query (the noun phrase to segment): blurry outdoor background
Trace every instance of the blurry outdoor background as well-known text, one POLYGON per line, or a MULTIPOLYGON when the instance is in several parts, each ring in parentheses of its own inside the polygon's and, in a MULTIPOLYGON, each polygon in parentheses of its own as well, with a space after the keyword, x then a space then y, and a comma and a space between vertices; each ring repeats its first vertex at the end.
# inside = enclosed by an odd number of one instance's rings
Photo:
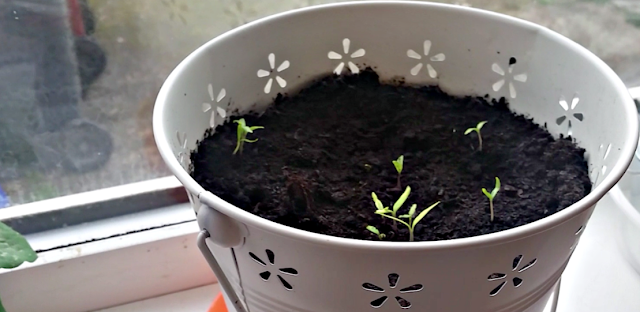
MULTIPOLYGON (((166 176, 170 174, 157 153, 152 135, 151 124, 153 104, 161 84, 175 66, 194 49, 221 33, 258 18, 295 8, 337 1, 323 0, 6 0, 0 0, 0 208, 44 199, 166 176)), ((614 69, 630 87, 640 85, 640 0, 461 0, 457 1, 438 1, 487 9, 508 14, 538 23, 565 35, 594 52, 614 69)))

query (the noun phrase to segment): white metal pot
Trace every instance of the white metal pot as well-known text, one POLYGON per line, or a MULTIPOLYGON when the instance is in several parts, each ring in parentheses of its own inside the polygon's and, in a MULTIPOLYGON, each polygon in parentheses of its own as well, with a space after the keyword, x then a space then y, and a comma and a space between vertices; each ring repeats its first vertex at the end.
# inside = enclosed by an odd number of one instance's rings
POLYGON ((629 165, 638 140, 638 127, 635 107, 624 85, 609 67, 581 46, 545 28, 503 15, 464 7, 416 2, 377 1, 334 4, 308 8, 275 15, 240 27, 210 41, 191 54, 169 75, 158 96, 154 114, 154 132, 160 152, 172 171, 188 190, 202 230, 199 243, 225 291, 228 304, 238 311, 398 311, 404 309, 423 311, 541 311, 564 268, 597 202, 620 178, 629 165), (407 243, 352 240, 311 233, 280 225, 251 214, 222 200, 196 183, 188 174, 189 155, 208 128, 221 124, 231 115, 264 110, 278 93, 294 93, 313 79, 334 71, 340 73, 357 72, 365 66, 373 66, 384 81, 402 76, 407 83, 439 85, 446 92, 458 95, 489 95, 494 98, 506 97, 514 111, 528 115, 556 136, 571 134, 587 152, 594 188, 588 196, 571 206, 549 217, 514 229, 482 236, 446 241, 407 243))

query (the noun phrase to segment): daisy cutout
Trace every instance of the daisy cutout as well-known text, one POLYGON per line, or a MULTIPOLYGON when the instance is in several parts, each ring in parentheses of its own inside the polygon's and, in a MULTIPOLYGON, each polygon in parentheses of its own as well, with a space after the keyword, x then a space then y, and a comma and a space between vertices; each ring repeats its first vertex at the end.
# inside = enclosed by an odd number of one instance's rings
POLYGON ((211 103, 206 102, 202 104, 202 111, 205 113, 211 111, 211 114, 209 124, 211 128, 215 127, 215 123, 216 115, 219 115, 222 119, 226 118, 226 111, 220 107, 216 107, 214 111, 212 106, 219 102, 226 96, 226 91, 223 87, 215 98, 214 94, 212 84, 208 84, 208 90, 209 96, 211 100, 211 103))
POLYGON ((370 306, 373 308, 380 308, 387 302, 389 298, 394 298, 398 305, 398 309, 408 309, 412 307, 411 302, 404 298, 408 296, 408 294, 422 291, 424 288, 422 284, 414 284, 410 286, 398 289, 400 275, 395 273, 388 274, 389 287, 386 289, 386 285, 381 287, 371 283, 363 283, 362 286, 364 290, 377 294, 377 298, 370 302, 370 306))
POLYGON ((187 146, 188 144, 187 135, 188 134, 177 131, 176 134, 179 152, 178 153, 178 160, 185 170, 188 166, 190 160, 188 156, 189 152, 187 146))
POLYGON ((336 52, 332 51, 328 52, 328 58, 335 60, 345 60, 340 62, 334 70, 335 75, 341 75, 346 63, 347 64, 351 73, 355 74, 359 73, 359 69, 356 64, 349 59, 359 58, 365 55, 366 51, 361 48, 349 54, 350 46, 350 39, 346 38, 342 41, 343 47, 344 56, 336 52))
POLYGON ((298 276, 298 271, 295 269, 290 267, 280 268, 276 271, 275 268, 275 253, 267 248, 265 251, 270 265, 269 265, 254 253, 249 252, 250 257, 257 263, 262 266, 265 270, 259 273, 259 275, 264 282, 268 282, 273 275, 275 275, 282 285, 287 291, 291 291, 293 289, 293 285, 284 277, 291 276, 298 276))
POLYGON ((422 68, 426 65, 427 70, 428 74, 431 78, 436 78, 438 74, 430 62, 440 62, 445 60, 446 58, 445 54, 441 53, 435 55, 427 59, 429 55, 432 44, 430 40, 425 40, 423 43, 423 51, 425 59, 426 60, 422 61, 423 56, 410 48, 407 52, 407 56, 413 59, 420 60, 420 62, 412 68, 411 67, 410 73, 414 76, 418 75, 422 68))
POLYGON ((605 145, 601 143, 598 150, 598 154, 603 156, 602 157, 602 162, 603 164, 600 170, 595 170, 596 174, 594 181, 594 184, 598 182, 598 180, 601 176, 604 178, 607 172, 608 168, 606 164, 604 164, 610 153, 612 149, 612 144, 608 144, 605 150, 605 145))
MULTIPOLYGON (((511 271, 514 273, 509 273, 514 275, 512 279, 513 287, 517 288, 521 286, 523 282, 523 278, 520 273, 522 273, 527 270, 533 267, 537 262, 537 258, 535 258, 526 264, 521 266, 523 257, 522 255, 518 255, 513 259, 511 271)), ((490 291, 489 295, 492 297, 496 296, 508 283, 507 280, 508 273, 492 273, 487 279, 489 282, 500 281, 498 285, 490 291)))
POLYGON ((565 112, 562 116, 558 117, 556 120, 557 125, 562 125, 567 120, 567 135, 572 136, 572 119, 577 122, 582 122, 584 119, 584 114, 579 112, 575 111, 575 109, 578 104, 580 100, 577 95, 573 97, 570 103, 562 96, 560 97, 559 104, 565 112))
POLYGON ((516 63, 516 59, 512 56, 509 61, 510 62, 506 73, 499 64, 495 63, 492 66, 492 70, 499 75, 504 77, 493 84, 492 87, 495 92, 499 91, 508 81, 509 94, 511 98, 516 98, 517 94, 513 81, 523 82, 522 83, 526 82, 528 77, 526 73, 517 74, 513 75, 513 69, 516 63))
POLYGON ((283 61, 276 69, 275 54, 271 52, 268 56, 268 59, 270 68, 269 70, 259 69, 257 72, 257 76, 261 78, 269 77, 265 86, 264 91, 266 94, 270 93, 272 86, 274 78, 281 88, 285 88, 287 84, 286 80, 276 74, 285 70, 290 67, 290 62, 287 60, 283 61))

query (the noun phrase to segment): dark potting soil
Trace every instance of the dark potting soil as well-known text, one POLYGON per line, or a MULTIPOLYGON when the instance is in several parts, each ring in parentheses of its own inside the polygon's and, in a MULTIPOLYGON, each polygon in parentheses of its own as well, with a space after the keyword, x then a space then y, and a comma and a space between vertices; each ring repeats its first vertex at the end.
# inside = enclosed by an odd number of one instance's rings
POLYGON ((567 138, 555 139, 545 130, 524 117, 513 114, 504 100, 490 102, 478 97, 451 97, 434 87, 415 87, 381 84, 375 71, 367 70, 358 75, 323 78, 292 97, 278 96, 274 105, 262 115, 244 115, 248 126, 265 126, 248 135, 249 139, 259 138, 256 143, 245 143, 242 154, 232 155, 236 142, 236 123, 229 122, 217 128, 215 135, 206 135, 192 155, 193 177, 205 188, 228 202, 256 215, 294 228, 341 237, 374 240, 379 238, 364 228, 371 224, 387 235, 385 240, 408 241, 408 230, 401 225, 398 234, 392 230, 391 221, 376 215, 371 193, 375 192, 384 205, 392 206, 407 185, 413 190, 398 214, 405 214, 413 203, 417 203, 419 212, 438 201, 442 202, 426 216, 415 229, 415 241, 455 239, 497 232, 536 221, 571 205, 589 193, 591 188, 584 151, 567 138), (500 178, 502 186, 494 201, 495 219, 490 221, 489 200, 481 191, 482 187, 493 190, 496 176, 500 178), (474 133, 464 135, 465 130, 484 120, 488 121, 481 131, 483 142, 482 151, 478 151, 478 136, 474 133), (395 189, 398 175, 391 161, 404 154, 404 168, 401 175, 401 190, 395 189))

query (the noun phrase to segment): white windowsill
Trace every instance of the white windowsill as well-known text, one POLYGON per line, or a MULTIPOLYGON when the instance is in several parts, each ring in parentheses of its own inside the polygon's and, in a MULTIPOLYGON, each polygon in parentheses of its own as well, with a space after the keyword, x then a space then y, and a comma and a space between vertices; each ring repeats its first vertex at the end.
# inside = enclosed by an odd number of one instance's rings
POLYGON ((82 242, 72 246, 41 252, 37 261, 7 272, 0 270, 0 295, 8 312, 46 311, 51 312, 77 312, 92 311, 215 283, 216 279, 201 255, 195 243, 199 229, 194 217, 193 211, 185 204, 70 227, 26 236, 36 250, 46 249, 62 242, 82 242), (162 226, 177 221, 185 221, 179 224, 162 226))
POLYGON ((183 312, 206 312, 211 305, 216 295, 220 292, 220 288, 218 284, 214 284, 161 296, 115 307, 101 310, 94 312, 174 312, 178 311, 183 312))

